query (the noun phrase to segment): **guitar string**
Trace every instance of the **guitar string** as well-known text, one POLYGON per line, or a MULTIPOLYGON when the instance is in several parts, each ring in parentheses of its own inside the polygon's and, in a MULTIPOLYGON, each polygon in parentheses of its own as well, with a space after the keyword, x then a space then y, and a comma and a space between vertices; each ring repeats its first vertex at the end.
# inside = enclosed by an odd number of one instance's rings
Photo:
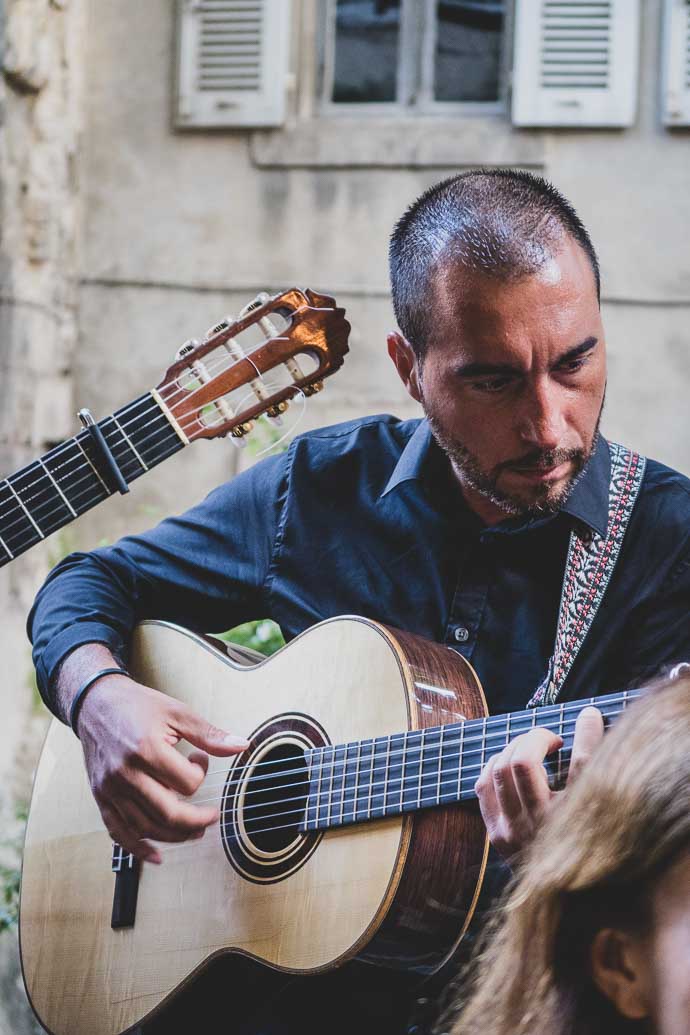
MULTIPOLYGON (((392 752, 390 757, 397 754, 402 756, 399 762, 393 764, 402 768, 408 765, 435 765, 443 762, 445 750, 460 746, 463 750, 458 772, 470 772, 483 767, 492 755, 499 754, 505 744, 497 750, 493 750, 494 745, 488 745, 488 738, 481 736, 468 738, 444 739, 441 751, 423 758, 425 750, 430 750, 440 745, 436 744, 426 746, 420 741, 415 745, 409 746, 398 752, 392 752), (492 753, 482 762, 469 765, 463 764, 467 753, 467 761, 472 756, 480 754, 485 756, 487 747, 492 753), (465 745, 481 742, 482 746, 466 752, 465 745), (418 752, 417 756, 409 757, 410 752, 418 752)), ((348 765, 352 764, 352 769, 345 770, 345 759, 335 759, 319 766, 318 771, 319 781, 324 778, 329 780, 332 771, 335 779, 345 781, 351 777, 358 779, 357 763, 365 762, 365 773, 387 773, 391 770, 388 758, 381 765, 377 766, 374 759, 374 766, 366 765, 372 761, 372 755, 362 760, 361 755, 348 760, 348 765)), ((560 752, 568 749, 568 738, 573 736, 569 728, 566 733, 566 727, 574 727, 578 719, 571 719, 559 726, 558 735, 562 735, 565 743, 556 750, 560 752), (562 727, 563 734, 559 733, 562 727)), ((257 777, 248 776, 244 791, 245 795, 260 793, 252 785, 259 782, 277 778, 271 774, 257 777)), ((226 797, 225 793, 207 798, 198 799, 191 796, 182 796, 179 800, 185 800, 195 805, 199 805, 222 800, 226 797)), ((269 787, 271 792, 287 789, 304 783, 304 778, 269 787)), ((248 807, 254 808, 281 803, 282 799, 275 799, 274 801, 248 807)), ((233 778, 233 784, 241 782, 241 777, 237 777, 231 768, 229 772, 233 778)), ((622 709, 618 709, 606 714, 606 719, 619 714, 622 709)), ((493 734, 493 739, 505 739, 505 734, 493 734)), ((532 728, 549 728, 548 724, 541 723, 532 728)), ((296 775, 294 771, 284 771, 284 775, 296 775)), ((308 778, 309 782, 317 778, 315 773, 308 778)), ((203 788, 208 789, 203 782, 197 793, 203 788)), ((419 773, 415 773, 414 779, 419 779, 419 773)), ((306 765, 303 771, 306 777, 306 765)), ((548 731, 556 733, 556 729, 548 731)), ((378 786, 375 782, 370 786, 378 786)), ((530 732, 527 730, 519 732, 530 732)), ((324 790, 324 794, 329 793, 324 790)))
MULTIPOLYGON (((12 487, 12 479, 17 480, 18 476, 29 473, 32 468, 43 471, 35 481, 20 489, 20 493, 25 493, 35 486, 41 484, 45 485, 48 476, 41 466, 42 461, 52 461, 69 448, 88 441, 88 434, 83 431, 40 458, 34 461, 21 471, 2 480, 12 487)), ((124 447, 131 455, 131 448, 128 444, 123 430, 129 428, 138 423, 142 416, 147 416, 146 411, 135 416, 132 420, 123 422, 119 419, 130 409, 140 404, 148 398, 144 396, 103 419, 100 423, 104 425, 110 423, 113 427, 107 429, 102 428, 105 434, 109 434, 112 430, 121 435, 121 439, 110 446, 114 453, 116 447, 124 447)), ((166 424, 159 430, 175 431, 169 419, 149 392, 148 399, 149 412, 154 414, 153 418, 137 430, 141 431, 160 420, 165 420, 166 424)), ((182 430, 186 432, 196 423, 200 423, 198 418, 189 416, 185 424, 178 420, 182 430)), ((89 472, 93 473, 88 462, 82 461, 80 453, 75 453, 72 459, 77 458, 81 461, 75 471, 83 469, 89 472)), ((50 472, 58 483, 60 478, 60 467, 66 466, 69 460, 50 472)), ((237 364, 240 360, 233 360, 222 370, 225 372, 237 364)), ((242 358, 247 359, 257 372, 257 376, 261 377, 260 372, 248 355, 242 358)), ((189 399, 205 386, 201 385, 199 389, 187 393, 189 399)), ((138 444, 143 451, 149 443, 143 441, 138 444)), ((136 457, 130 457, 128 462, 138 464, 136 457)), ((13 508, 19 506, 18 502, 12 501, 13 508)), ((34 497, 30 497, 23 502, 30 503, 34 497)), ((251 397, 251 392, 243 398, 251 397)), ((0 519, 4 511, 0 510, 0 519)), ((223 424, 221 420, 216 424, 223 424)))
MULTIPOLYGON (((463 797, 450 799, 446 802, 438 801, 438 794, 430 795, 423 797, 418 796, 416 801, 400 802, 404 796, 405 790, 400 780, 401 785, 396 792, 397 799, 395 803, 389 803, 385 800, 389 795, 384 795, 384 801, 381 805, 373 806, 371 811, 381 809, 385 810, 379 815, 369 815, 365 819, 377 819, 389 816, 403 814, 405 805, 414 805, 419 809, 423 803, 434 804, 450 804, 461 801, 463 797), (395 810, 386 813, 386 809, 395 810)), ((152 841, 160 850, 166 853, 184 848, 192 848, 201 846, 203 838, 189 840, 179 843, 162 842, 154 838, 145 838, 141 840, 152 841)), ((311 805, 307 802, 303 807, 285 812, 274 813, 273 818, 278 817, 283 818, 288 815, 300 815, 305 816, 304 823, 309 824, 306 814, 310 808, 328 808, 328 804, 311 805)), ((263 833, 270 833, 302 826, 297 821, 276 826, 272 825, 255 830, 247 831, 254 837, 263 833)), ((318 826, 312 829, 307 826, 297 833, 304 835, 311 832, 350 825, 344 818, 334 821, 330 815, 327 819, 329 826, 320 828, 318 826)), ((553 759, 543 763, 543 767, 546 771, 548 777, 559 777, 559 759, 553 759)), ((455 786, 460 785, 459 795, 470 794, 471 799, 475 795, 470 793, 470 787, 466 790, 461 787, 462 779, 455 777, 451 780, 446 780, 441 783, 451 783, 455 786)), ((364 799, 369 800, 368 787, 365 793, 344 804, 352 805, 364 799)), ((223 818, 222 814, 219 819, 210 824, 206 830, 219 826, 223 818)), ((352 822, 356 822, 354 808, 352 822)), ((474 783, 476 779, 471 776, 470 780, 474 783)), ((264 820, 272 818, 268 816, 261 819, 264 820)), ((418 781, 418 775, 413 778, 418 781)), ((320 821, 317 816, 316 823, 320 821)))
MULTIPOLYGON (((446 724, 442 727, 428 727, 425 734, 455 727, 461 732, 461 739, 466 744, 505 736, 509 726, 525 721, 531 723, 526 730, 517 730, 518 734, 535 728, 533 714, 542 719, 548 719, 560 726, 562 721, 563 728, 577 721, 577 717, 586 707, 593 706, 601 709, 604 716, 608 718, 607 707, 615 708, 622 701, 635 700, 644 693, 644 688, 600 697, 566 702, 561 705, 545 706, 535 710, 525 710, 446 724), (482 730, 481 734, 475 737, 465 735, 467 730, 482 730), (576 712, 575 718, 566 718, 569 714, 576 712)), ((324 758, 327 752, 352 747, 354 751, 368 744, 385 746, 387 742, 397 737, 407 738, 406 746, 387 753, 387 759, 405 754, 410 745, 410 739, 416 735, 421 738, 422 730, 409 730, 384 737, 356 741, 338 745, 328 745, 310 750, 316 755, 320 752, 324 758)), ((231 772, 242 775, 248 771, 270 766, 276 763, 269 762, 250 764, 238 767, 209 769, 204 781, 208 787, 209 776, 220 776, 224 781, 231 772)), ((276 773, 268 774, 266 778, 271 779, 291 775, 291 769, 276 773)), ((443 747, 454 746, 457 742, 444 740, 443 747)), ((548 728, 548 722, 537 722, 536 727, 548 728)), ((339 764, 343 760, 334 758, 334 764, 339 764)))
MULTIPOLYGON (((306 410, 307 397, 301 387, 295 385, 295 394, 292 401, 299 399, 302 401, 302 408, 292 423, 275 443, 270 443, 256 456, 260 457, 270 450, 275 448, 291 434, 295 431, 296 427, 300 424, 304 417, 306 410)), ((140 469, 141 466, 137 458, 131 456, 132 451, 123 434, 122 440, 112 444, 110 447, 118 460, 118 450, 123 452, 126 450, 128 454, 128 458, 119 464, 124 473, 129 473, 129 468, 136 464, 133 474, 143 473, 140 469)), ((5 537, 11 542, 15 549, 21 550, 25 544, 13 542, 9 534, 9 529, 20 523, 24 523, 26 519, 18 508, 19 519, 8 526, 5 531, 5 537)), ((87 508, 97 502, 107 498, 102 494, 100 486, 94 498, 92 496, 87 502, 87 508)), ((48 512, 48 516, 59 513, 64 514, 65 505, 61 500, 57 500, 57 507, 48 512)), ((163 455, 156 458, 154 462, 158 463, 177 450, 177 440, 174 448, 172 448, 163 455)), ((156 437, 163 431, 170 431, 171 427, 168 421, 167 426, 157 430, 153 436, 149 435, 149 439, 156 437)), ((29 534, 29 541, 32 542, 36 539, 37 534, 34 529, 26 529, 29 534)), ((82 463, 81 467, 87 469, 87 476, 83 479, 79 479, 77 483, 85 480, 89 473, 93 474, 88 464, 82 463)), ((271 382, 264 382, 267 389, 272 390, 279 386, 271 382)), ((150 444, 150 441, 145 444, 141 441, 138 444, 143 453, 150 444)), ((76 497, 72 496, 71 502, 76 502, 84 496, 86 492, 82 492, 76 497)), ((246 399, 251 397, 254 393, 249 391, 241 400, 240 405, 243 405, 246 399)), ((50 530, 46 529, 46 536, 56 529, 65 522, 61 522, 50 530)), ((46 500, 46 504, 54 501, 54 495, 53 499, 46 500)), ((38 518, 38 511, 34 507, 34 513, 38 518)), ((154 422, 159 417, 155 417, 149 424, 154 422)), ((159 409, 159 416, 165 416, 159 409)), ((19 503, 13 505, 19 508, 19 503)), ((3 513, 0 510, 0 518, 3 513)), ((112 418, 107 418, 107 420, 112 420, 112 418)), ((191 425, 187 424, 187 428, 191 425)), ((208 427, 213 426, 209 424, 208 427)))
MULTIPOLYGON (((269 444, 257 454, 257 458, 274 449, 293 433, 302 421, 306 412, 307 397, 301 388, 297 387, 293 402, 301 401, 302 407, 295 419, 286 429, 282 436, 275 442, 269 444)), ((51 489, 51 497, 47 499, 41 504, 33 508, 32 512, 37 521, 46 520, 53 514, 64 513, 65 505, 61 500, 57 500, 57 506, 49 511, 47 515, 42 514, 44 505, 55 502, 54 493, 51 489)), ((162 432, 171 433, 172 429, 168 421, 164 426, 156 430, 153 434, 148 436, 146 444, 139 442, 138 444, 142 452, 151 447, 151 439, 158 437, 162 432)), ((87 480, 92 484, 94 475, 89 465, 84 463, 74 470, 87 469, 86 477, 71 482, 72 488, 87 480)), ((25 523, 26 519, 21 512, 19 503, 14 503, 19 515, 18 520, 9 524, 3 529, 6 538, 10 538, 10 530, 21 522, 25 523)), ((139 461, 135 458, 130 457, 120 465, 124 473, 128 473, 128 468, 136 463, 135 474, 140 466, 139 461)), ((127 450, 130 455, 131 451, 123 436, 122 442, 114 443, 111 447, 117 458, 117 449, 127 450)), ((87 502, 87 507, 92 505, 96 501, 107 498, 99 490, 96 497, 91 497, 87 502)), ((85 494, 86 490, 75 496, 72 492, 69 499, 72 504, 77 503, 85 494)), ((156 463, 160 462, 176 450, 171 448, 163 455, 155 458, 156 463)), ((159 410, 157 417, 146 425, 142 426, 141 430, 161 418, 165 419, 165 415, 159 410)), ((269 390, 277 386, 271 382, 264 382, 269 390)), ((242 398, 241 404, 254 393, 249 392, 242 398)), ((28 503, 36 497, 32 497, 24 502, 28 503)), ((0 509, 0 519, 3 513, 0 509)), ((175 440, 175 448, 178 440, 175 440)), ((36 532, 30 533, 35 536, 36 532)))
MULTIPOLYGON (((34 482, 22 488, 19 492, 24 493, 39 483, 44 482, 47 476, 46 471, 41 469, 41 461, 51 461, 60 456, 63 451, 74 446, 78 435, 73 437, 53 450, 33 462, 17 473, 1 480, 12 486, 12 479, 16 479, 23 474, 28 474, 32 468, 43 471, 34 482)), ((268 341, 286 340, 286 336, 277 336, 271 339, 265 339, 244 356, 237 358, 232 358, 228 364, 225 357, 216 362, 206 364, 206 368, 214 380, 222 373, 226 373, 241 362, 246 361, 253 365, 258 380, 263 380, 263 375, 251 358, 252 354, 265 346, 268 341)), ((102 419, 102 423, 113 422, 117 431, 130 427, 138 421, 143 414, 138 415, 129 421, 123 423, 118 419, 124 416, 130 409, 140 405, 146 399, 145 395, 110 415, 102 419)), ((206 383, 201 383, 198 387, 190 391, 182 386, 164 400, 166 407, 176 395, 184 396, 187 401, 191 400, 197 393, 204 390, 206 383)), ((141 426, 140 431, 161 418, 166 419, 168 428, 172 427, 170 420, 158 404, 149 393, 151 412, 155 412, 155 417, 146 424, 141 426)), ((186 415, 177 422, 185 433, 195 424, 202 424, 199 418, 186 415)), ((302 389, 293 383, 283 386, 271 385, 271 389, 294 388, 303 395, 302 389)), ((167 384, 159 386, 156 389, 159 393, 179 381, 175 379, 167 384)), ((131 451, 123 433, 122 441, 118 443, 131 451)), ((59 483, 59 469, 49 472, 59 483)), ((89 464, 82 462, 76 470, 83 468, 90 470, 89 464)), ((221 419, 215 422, 218 427, 225 422, 221 419)), ((22 502, 29 504, 34 497, 30 497, 22 502)), ((242 399, 251 398, 253 393, 249 393, 242 399)), ((202 426, 211 428, 215 425, 210 423, 202 426)), ((213 405, 215 400, 211 400, 207 405, 213 405)), ((12 500, 12 506, 18 506, 16 502, 12 500)), ((0 508, 0 520, 4 513, 0 508)), ((241 405, 236 415, 241 414, 241 405)), ((218 345, 219 350, 224 346, 218 345)), ((139 444, 144 447, 144 442, 139 444)))

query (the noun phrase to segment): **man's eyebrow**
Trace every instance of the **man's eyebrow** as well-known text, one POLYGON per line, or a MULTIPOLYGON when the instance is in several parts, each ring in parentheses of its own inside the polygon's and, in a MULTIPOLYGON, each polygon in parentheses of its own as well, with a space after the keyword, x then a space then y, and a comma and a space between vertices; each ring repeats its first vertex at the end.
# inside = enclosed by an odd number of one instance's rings
MULTIPOLYGON (((520 375, 524 372, 517 367, 508 363, 493 364, 473 362, 459 365, 456 369, 456 376, 465 379, 473 379, 481 377, 520 375)), ((572 361, 592 350, 598 343, 598 339, 591 335, 585 341, 569 350, 557 359, 555 366, 572 361)))
POLYGON ((592 350, 598 344, 598 340, 595 336, 590 336, 579 345, 568 351, 559 358, 556 362, 555 366, 572 361, 592 350))

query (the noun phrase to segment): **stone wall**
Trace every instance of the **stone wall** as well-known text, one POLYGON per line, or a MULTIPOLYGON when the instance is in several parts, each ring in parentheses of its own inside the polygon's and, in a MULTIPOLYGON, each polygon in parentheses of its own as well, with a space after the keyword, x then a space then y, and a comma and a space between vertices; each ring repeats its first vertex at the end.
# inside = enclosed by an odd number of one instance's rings
MULTIPOLYGON (((84 6, 79 0, 7 0, 4 7, 0 125, 0 473, 14 472, 73 431, 72 374, 77 338, 77 302, 79 271, 79 153, 82 125, 84 6)), ((31 678, 30 653, 24 630, 26 614, 35 591, 61 545, 55 539, 32 550, 0 571, 0 649, 4 677, 0 685, 0 825, 2 839, 21 833, 14 819, 16 804, 28 801, 33 764, 46 723, 42 711, 37 713, 31 678)), ((37 1030, 20 987, 16 938, 10 933, 0 936, 0 1034, 11 1035, 37 1030)), ((3 861, 13 863, 13 851, 4 847, 3 861)))

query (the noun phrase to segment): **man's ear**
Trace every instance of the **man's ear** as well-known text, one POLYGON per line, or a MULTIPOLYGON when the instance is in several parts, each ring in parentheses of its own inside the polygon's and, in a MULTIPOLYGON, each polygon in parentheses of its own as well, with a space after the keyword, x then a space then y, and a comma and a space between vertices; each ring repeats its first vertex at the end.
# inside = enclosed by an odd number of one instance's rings
POLYGON ((641 1019, 649 1016, 651 1008, 651 977, 649 955, 643 946, 641 938, 620 930, 607 928, 597 932, 590 950, 591 973, 595 984, 612 1003, 623 1017, 630 1019, 641 1019))
POLYGON ((387 336, 388 353, 394 364, 400 378, 409 394, 418 402, 422 402, 422 395, 420 387, 419 362, 413 349, 409 342, 398 332, 390 332, 387 336))

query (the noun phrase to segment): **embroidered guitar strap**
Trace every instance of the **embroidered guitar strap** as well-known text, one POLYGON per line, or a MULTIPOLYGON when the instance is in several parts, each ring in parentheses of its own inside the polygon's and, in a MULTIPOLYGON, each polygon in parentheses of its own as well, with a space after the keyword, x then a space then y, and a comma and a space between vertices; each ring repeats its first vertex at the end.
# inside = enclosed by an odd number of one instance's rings
POLYGON ((609 443, 611 462, 611 474, 609 488, 607 535, 602 536, 595 532, 584 535, 574 530, 571 532, 558 617, 554 650, 545 678, 528 703, 528 707, 555 703, 573 663, 581 648, 598 610, 618 559, 626 530, 642 481, 646 464, 644 457, 615 443, 609 443))

